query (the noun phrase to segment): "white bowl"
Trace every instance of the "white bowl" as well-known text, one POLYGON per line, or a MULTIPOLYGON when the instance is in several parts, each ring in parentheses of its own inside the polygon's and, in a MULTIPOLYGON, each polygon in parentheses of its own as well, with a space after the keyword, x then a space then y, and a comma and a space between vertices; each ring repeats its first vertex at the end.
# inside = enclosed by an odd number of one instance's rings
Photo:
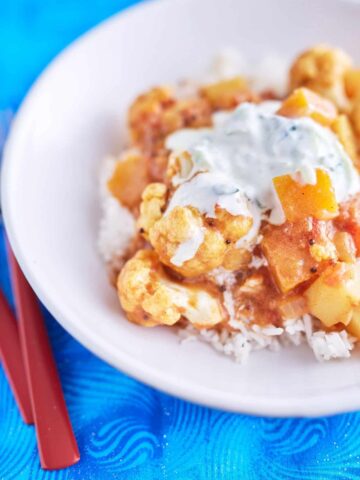
POLYGON ((307 347, 283 349, 280 353, 255 352, 245 367, 219 355, 208 346, 196 342, 180 345, 177 336, 169 329, 145 329, 127 322, 120 310, 115 291, 109 286, 105 270, 96 248, 99 211, 97 180, 99 162, 106 153, 118 151, 124 136, 125 111, 133 97, 147 87, 197 73, 206 66, 212 55, 224 46, 235 46, 250 57, 262 57, 271 50, 290 57, 315 42, 324 41, 343 47, 360 62, 358 27, 360 23, 360 6, 331 0, 294 1, 286 0, 165 0, 138 6, 102 24, 76 42, 55 60, 33 87, 16 117, 5 153, 2 184, 2 198, 5 221, 11 243, 27 277, 42 301, 63 326, 82 343, 99 356, 121 370, 163 391, 203 404, 240 412, 274 415, 320 415, 360 408, 360 361, 356 354, 349 360, 318 364, 307 347))

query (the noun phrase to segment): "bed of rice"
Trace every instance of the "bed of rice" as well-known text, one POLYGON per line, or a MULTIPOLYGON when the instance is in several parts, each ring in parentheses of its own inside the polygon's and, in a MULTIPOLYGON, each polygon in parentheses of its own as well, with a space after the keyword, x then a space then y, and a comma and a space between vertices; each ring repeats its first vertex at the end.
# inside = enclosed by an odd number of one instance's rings
MULTIPOLYGON (((177 329, 181 343, 196 340, 210 344, 215 350, 233 358, 238 363, 246 363, 252 350, 268 349, 277 352, 282 346, 297 345, 306 342, 313 352, 317 360, 322 361, 338 358, 349 358, 356 340, 345 331, 328 333, 322 330, 320 323, 307 314, 300 318, 288 319, 281 328, 270 325, 265 327, 247 324, 246 319, 242 321, 235 320, 234 316, 232 295, 228 289, 224 292, 225 305, 231 318, 229 323, 233 330, 224 329, 220 331, 213 329, 196 330, 192 325, 177 329)), ((287 62, 274 55, 267 56, 266 60, 255 65, 247 62, 238 52, 228 49, 216 57, 210 71, 196 81, 184 81, 179 88, 184 95, 190 94, 197 84, 241 74, 251 79, 253 87, 258 90, 270 88, 280 95, 286 90, 287 62)), ((99 251, 105 263, 109 266, 116 263, 128 245, 135 232, 135 220, 126 208, 122 207, 116 199, 111 196, 106 186, 106 182, 113 172, 116 158, 108 156, 102 163, 100 170, 100 195, 103 215, 100 222, 98 240, 99 251)), ((232 280, 232 275, 218 269, 216 279, 220 286, 230 287, 232 280)), ((253 268, 259 268, 266 259, 254 257, 252 261, 253 268)))

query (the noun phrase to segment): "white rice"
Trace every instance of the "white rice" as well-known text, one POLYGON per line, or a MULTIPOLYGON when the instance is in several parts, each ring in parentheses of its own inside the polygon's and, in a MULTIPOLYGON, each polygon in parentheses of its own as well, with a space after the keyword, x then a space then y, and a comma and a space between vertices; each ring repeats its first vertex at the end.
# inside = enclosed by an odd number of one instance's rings
POLYGON ((115 262, 124 253, 135 233, 135 220, 131 213, 118 202, 110 193, 106 185, 107 181, 111 176, 115 167, 117 159, 109 156, 104 159, 100 171, 100 195, 102 212, 102 216, 99 227, 98 244, 99 251, 106 263, 110 263, 115 262))
MULTIPOLYGON (((224 298, 224 305, 230 316, 229 324, 234 331, 206 329, 198 330, 190 325, 180 329, 178 333, 182 342, 197 340, 210 344, 215 350, 233 358, 237 362, 244 364, 253 350, 269 349, 277 352, 282 346, 291 345, 297 346, 306 342, 312 350, 319 361, 341 358, 348 358, 356 340, 345 331, 328 333, 321 329, 320 322, 308 315, 295 319, 286 320, 281 328, 271 325, 264 327, 249 325, 246 319, 236 320, 234 301, 230 290, 236 281, 234 274, 222 268, 219 268, 210 273, 218 284, 225 287, 224 298)), ((262 62, 250 62, 237 51, 232 49, 226 49, 215 58, 209 72, 196 80, 187 80, 179 84, 177 93, 184 97, 192 96, 200 84, 241 75, 249 79, 250 86, 258 91, 270 89, 280 96, 286 95, 288 63, 276 55, 268 55, 262 62)), ((101 166, 100 177, 100 193, 103 215, 99 226, 98 247, 105 262, 110 264, 121 257, 135 233, 135 220, 128 210, 120 205, 107 188, 106 184, 114 169, 117 159, 113 157, 107 157, 101 166)), ((267 265, 266 258, 254 256, 249 266, 256 269, 267 265)))
POLYGON ((309 343, 316 357, 320 361, 329 360, 333 358, 350 358, 350 352, 354 345, 355 339, 349 335, 346 331, 326 333, 327 332, 321 331, 314 332, 309 341, 309 343))
POLYGON ((182 341, 197 340, 210 344, 215 350, 233 358, 238 363, 245 364, 248 360, 250 353, 257 350, 268 349, 272 351, 277 351, 283 346, 293 345, 298 346, 306 341, 310 347, 318 361, 323 361, 333 359, 350 357, 350 353, 356 340, 345 331, 327 333, 322 330, 312 331, 313 320, 307 315, 301 318, 286 321, 283 328, 276 327, 271 325, 264 327, 256 325, 249 326, 242 322, 233 320, 228 323, 235 330, 230 332, 226 329, 219 331, 208 329, 197 330, 190 325, 177 331, 182 341), (308 330, 310 320, 311 334, 308 330))

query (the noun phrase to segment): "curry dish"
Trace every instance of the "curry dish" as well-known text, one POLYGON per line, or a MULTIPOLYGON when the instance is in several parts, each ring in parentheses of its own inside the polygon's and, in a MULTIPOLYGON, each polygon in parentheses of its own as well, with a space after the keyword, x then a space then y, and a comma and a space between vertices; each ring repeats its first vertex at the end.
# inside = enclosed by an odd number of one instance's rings
POLYGON ((336 334, 349 341, 349 351, 360 336, 360 154, 360 72, 347 54, 339 49, 318 45, 300 54, 289 68, 287 93, 281 96, 271 89, 255 90, 245 76, 239 75, 196 86, 190 95, 179 95, 177 87, 161 86, 155 87, 136 98, 128 112, 129 144, 116 161, 107 182, 108 193, 134 217, 137 231, 125 250, 109 263, 112 280, 117 289, 121 305, 130 321, 145 327, 164 325, 199 331, 211 331, 228 337, 244 330, 283 332, 288 322, 304 318, 311 322, 312 332, 321 331, 323 336, 336 334))

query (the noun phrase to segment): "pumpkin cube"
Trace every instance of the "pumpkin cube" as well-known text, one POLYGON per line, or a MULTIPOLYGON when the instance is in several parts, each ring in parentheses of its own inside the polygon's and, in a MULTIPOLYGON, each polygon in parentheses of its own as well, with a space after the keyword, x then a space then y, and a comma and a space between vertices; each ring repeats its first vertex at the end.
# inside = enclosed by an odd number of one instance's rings
POLYGON ((325 126, 330 126, 337 116, 337 110, 332 102, 306 88, 300 88, 293 91, 293 93, 287 98, 284 101, 277 113, 280 115, 288 117, 308 117, 325 126))
POLYGON ((360 307, 356 307, 353 312, 353 314, 349 324, 346 326, 346 330, 353 336, 359 339, 360 339, 360 307))
POLYGON ((351 69, 346 72, 344 77, 345 85, 345 89, 347 94, 349 98, 353 98, 360 97, 360 69, 351 69))
POLYGON ((336 249, 339 260, 343 262, 350 263, 354 263, 356 260, 356 247, 353 239, 350 233, 339 231, 335 233, 333 241, 336 249))
POLYGON ((200 89, 200 94, 208 101, 212 108, 216 110, 220 109, 224 109, 224 110, 233 108, 242 101, 249 99, 250 93, 251 93, 248 87, 247 82, 244 78, 239 76, 230 79, 226 79, 213 84, 211 84, 204 86, 200 89))
POLYGON ((287 222, 280 226, 276 226, 268 225, 263 231, 263 239, 261 245, 262 250, 268 262, 269 269, 277 285, 282 292, 287 292, 317 274, 321 265, 328 262, 317 262, 310 253, 310 246, 315 242, 321 242, 323 239, 323 234, 316 221, 311 222, 311 226, 306 219, 295 223, 291 223, 287 222))
POLYGON ((336 201, 335 194, 330 178, 327 172, 321 169, 316 169, 316 185, 307 184, 303 184, 293 179, 291 175, 285 175, 273 178, 273 183, 287 220, 291 222, 310 216, 320 220, 325 220, 333 218, 338 215, 338 206, 336 201))
POLYGON ((130 209, 133 209, 138 207, 141 201, 141 196, 144 189, 149 182, 147 160, 141 153, 134 149, 126 152, 118 162, 117 162, 113 173, 107 184, 109 190, 114 197, 124 206, 130 209))
POLYGON ((340 262, 328 267, 310 287, 305 292, 310 313, 319 319, 325 326, 330 327, 338 323, 348 325, 353 315, 354 308, 360 304, 360 264, 349 264, 340 262))

